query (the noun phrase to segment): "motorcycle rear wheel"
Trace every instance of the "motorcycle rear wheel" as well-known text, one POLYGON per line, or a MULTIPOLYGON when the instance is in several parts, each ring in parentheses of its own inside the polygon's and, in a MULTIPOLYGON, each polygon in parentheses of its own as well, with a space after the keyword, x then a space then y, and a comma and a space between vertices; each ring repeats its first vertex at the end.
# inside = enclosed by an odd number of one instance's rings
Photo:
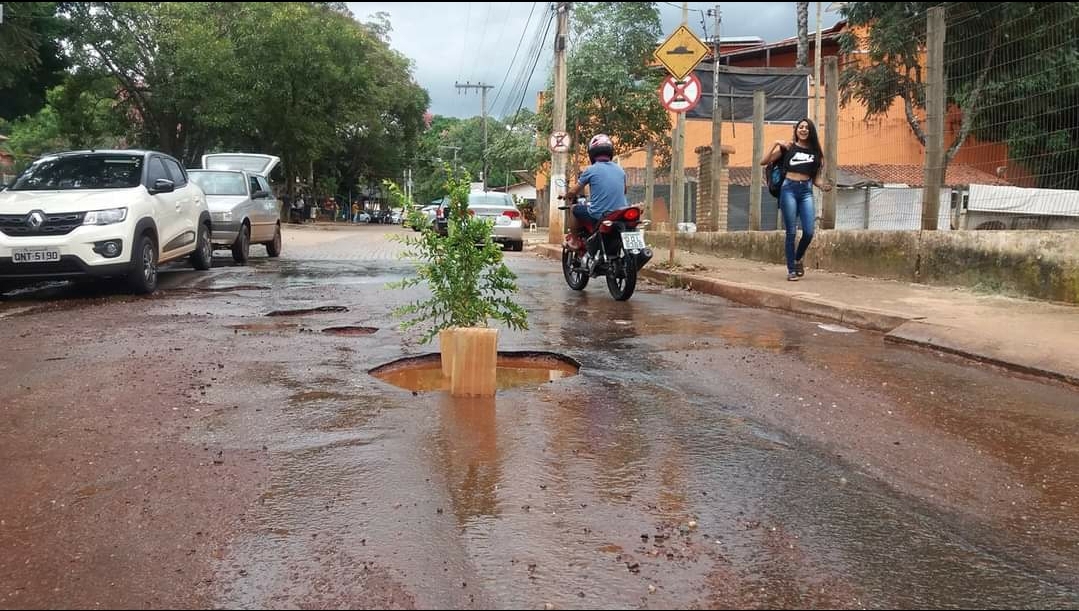
POLYGON ((637 268, 635 258, 625 255, 621 259, 609 262, 606 277, 609 292, 614 299, 618 301, 628 300, 634 292, 637 279, 637 268))

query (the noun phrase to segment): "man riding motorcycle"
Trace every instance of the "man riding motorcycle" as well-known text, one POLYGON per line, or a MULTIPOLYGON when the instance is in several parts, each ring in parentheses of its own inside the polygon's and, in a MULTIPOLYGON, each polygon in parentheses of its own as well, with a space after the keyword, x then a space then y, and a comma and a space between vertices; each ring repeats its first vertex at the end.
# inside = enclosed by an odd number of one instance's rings
POLYGON ((590 203, 572 205, 565 246, 574 250, 581 250, 587 235, 583 235, 582 221, 592 226, 612 211, 627 208, 626 195, 628 191, 625 172, 621 167, 613 162, 614 148, 611 138, 605 134, 597 134, 589 141, 588 154, 591 165, 580 175, 578 185, 566 192, 564 199, 574 203, 588 184, 590 203))

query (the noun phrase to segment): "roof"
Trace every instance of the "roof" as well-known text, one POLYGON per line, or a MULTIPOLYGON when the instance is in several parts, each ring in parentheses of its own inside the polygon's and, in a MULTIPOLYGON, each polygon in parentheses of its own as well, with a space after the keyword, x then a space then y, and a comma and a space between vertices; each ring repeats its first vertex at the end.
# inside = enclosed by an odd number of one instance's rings
MULTIPOLYGON (((911 187, 924 187, 924 167, 915 165, 889 164, 856 164, 840 166, 837 171, 837 186, 846 188, 879 187, 889 184, 905 184, 911 187)), ((974 184, 1001 186, 1011 185, 1007 181, 969 165, 959 164, 952 164, 948 167, 945 187, 962 187, 974 184)), ((751 167, 729 167, 729 184, 747 187, 751 184, 751 167)))
MULTIPOLYGON (((886 164, 856 164, 842 166, 843 169, 859 174, 884 184, 905 184, 912 187, 924 187, 924 168, 920 165, 886 164)), ((945 179, 945 186, 952 187, 959 187, 974 184, 1005 186, 1011 185, 1008 181, 970 165, 952 163, 948 166, 945 179)))
MULTIPOLYGON (((798 40, 796 36, 772 43, 723 51, 721 55, 724 60, 744 55, 758 54, 766 50, 773 51, 797 46, 798 40)), ((837 42, 847 25, 846 20, 841 20, 829 28, 821 30, 821 38, 822 44, 827 41, 837 42)), ((816 31, 810 31, 807 36, 811 46, 815 43, 816 31)), ((727 39, 721 39, 721 49, 723 42, 727 39)))

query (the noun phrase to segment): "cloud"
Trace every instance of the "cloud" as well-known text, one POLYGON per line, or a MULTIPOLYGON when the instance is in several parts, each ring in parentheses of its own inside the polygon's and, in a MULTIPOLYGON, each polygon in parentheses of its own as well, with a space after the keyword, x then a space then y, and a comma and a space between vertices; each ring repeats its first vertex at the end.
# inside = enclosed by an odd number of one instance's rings
MULTIPOLYGON (((458 89, 455 84, 484 84, 494 86, 488 92, 488 114, 498 117, 514 112, 521 97, 511 95, 522 90, 520 84, 531 71, 531 64, 524 64, 530 47, 550 20, 550 3, 421 3, 403 2, 383 3, 349 2, 348 7, 359 21, 370 21, 369 16, 379 12, 388 13, 391 26, 390 46, 414 61, 414 78, 431 96, 431 113, 464 118, 481 115, 481 97, 478 89, 458 89)), ((796 35, 795 2, 776 3, 722 3, 721 37, 756 36, 769 43, 796 35)), ((536 94, 545 87, 553 65, 553 24, 529 81, 523 92, 523 106, 535 110, 536 94)), ((703 14, 715 4, 689 3, 688 27, 703 40, 714 35, 714 18, 703 14)), ((681 3, 659 2, 664 37, 674 31, 681 22, 681 3)), ((840 19, 836 12, 822 12, 822 28, 830 27, 840 19)), ((810 3, 809 26, 812 32, 816 27, 816 3, 810 3)))

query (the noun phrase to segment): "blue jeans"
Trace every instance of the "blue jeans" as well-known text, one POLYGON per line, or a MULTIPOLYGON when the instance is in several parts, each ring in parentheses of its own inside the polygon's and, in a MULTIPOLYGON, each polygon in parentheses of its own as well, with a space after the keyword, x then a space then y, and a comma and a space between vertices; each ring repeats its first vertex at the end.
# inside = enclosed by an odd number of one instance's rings
POLYGON ((785 251, 788 273, 794 273, 794 261, 800 261, 803 257, 814 236, 815 218, 815 209, 812 188, 812 180, 799 181, 786 179, 781 186, 779 204, 786 232, 785 241, 785 251), (802 236, 795 251, 795 240, 797 224, 800 219, 802 229, 802 236))

